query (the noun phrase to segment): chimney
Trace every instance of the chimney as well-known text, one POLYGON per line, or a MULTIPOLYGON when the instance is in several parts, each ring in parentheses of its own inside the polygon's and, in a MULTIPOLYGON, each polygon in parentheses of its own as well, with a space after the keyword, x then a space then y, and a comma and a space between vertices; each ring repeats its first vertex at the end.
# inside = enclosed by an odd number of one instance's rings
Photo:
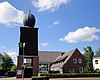
POLYGON ((64 52, 63 53, 62 51, 61 56, 63 56, 64 52))

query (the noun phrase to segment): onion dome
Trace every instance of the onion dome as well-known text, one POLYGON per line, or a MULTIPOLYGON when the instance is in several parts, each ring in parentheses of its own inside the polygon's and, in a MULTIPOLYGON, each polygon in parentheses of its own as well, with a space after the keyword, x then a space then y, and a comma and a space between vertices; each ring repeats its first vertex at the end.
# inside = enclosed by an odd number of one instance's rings
POLYGON ((30 10, 28 14, 27 13, 23 20, 23 22, 24 26, 29 27, 34 27, 36 20, 34 15, 30 13, 30 10))

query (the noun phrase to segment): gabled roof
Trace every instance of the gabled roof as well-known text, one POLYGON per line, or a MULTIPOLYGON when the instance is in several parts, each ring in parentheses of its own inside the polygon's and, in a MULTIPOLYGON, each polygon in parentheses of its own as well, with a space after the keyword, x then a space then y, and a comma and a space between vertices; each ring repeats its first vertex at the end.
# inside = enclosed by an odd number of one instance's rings
POLYGON ((78 50, 77 48, 72 50, 66 53, 70 55, 66 58, 65 64, 67 62, 74 53, 77 49, 78 50))
POLYGON ((66 58, 64 62, 59 64, 54 64, 50 67, 56 67, 57 66, 62 67, 70 58, 74 53, 77 49, 78 51, 77 47, 76 49, 74 49, 66 53, 61 56, 61 55, 57 57, 56 62, 57 62, 64 59, 65 58, 66 58))
POLYGON ((65 52, 64 54, 57 57, 56 61, 59 61, 65 59, 63 58, 67 58, 67 61, 69 59, 76 49, 74 49, 68 52, 65 52))
POLYGON ((61 55, 62 52, 54 51, 40 51, 38 52, 39 60, 40 64, 42 62, 46 62, 44 63, 49 62, 51 63, 54 62, 57 57, 61 55))
POLYGON ((55 62, 60 61, 69 56, 69 54, 65 53, 64 54, 57 57, 55 61, 55 62))

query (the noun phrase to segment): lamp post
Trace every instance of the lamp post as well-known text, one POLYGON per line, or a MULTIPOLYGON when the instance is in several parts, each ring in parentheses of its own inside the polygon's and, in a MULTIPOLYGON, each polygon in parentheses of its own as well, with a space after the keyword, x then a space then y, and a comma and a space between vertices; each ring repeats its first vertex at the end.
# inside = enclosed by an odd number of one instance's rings
POLYGON ((23 49, 23 63, 21 67, 22 67, 22 80, 24 80, 24 67, 25 69, 24 62, 24 55, 25 51, 24 53, 25 43, 19 43, 19 47, 23 49))

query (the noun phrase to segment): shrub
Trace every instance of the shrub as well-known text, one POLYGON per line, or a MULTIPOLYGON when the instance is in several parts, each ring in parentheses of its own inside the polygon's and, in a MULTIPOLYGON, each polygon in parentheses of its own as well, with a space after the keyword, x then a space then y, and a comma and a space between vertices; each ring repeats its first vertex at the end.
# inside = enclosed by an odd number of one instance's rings
POLYGON ((58 71, 49 71, 49 73, 61 73, 58 71))
POLYGON ((97 73, 100 73, 100 70, 96 70, 97 73))
POLYGON ((16 76, 16 72, 14 71, 9 71, 8 73, 8 77, 12 77, 16 76))
POLYGON ((32 80, 49 80, 49 78, 45 76, 36 76, 32 77, 32 80))
POLYGON ((8 70, 0 70, 0 76, 4 76, 7 71, 8 70))
POLYGON ((100 73, 100 70, 94 70, 94 73, 100 73))
POLYGON ((37 74, 40 76, 43 75, 47 75, 48 73, 48 71, 41 71, 37 74))
POLYGON ((100 73, 67 73, 63 74, 51 74, 43 75, 43 74, 39 76, 48 76, 50 78, 63 78, 76 77, 99 77, 100 75, 100 73))

